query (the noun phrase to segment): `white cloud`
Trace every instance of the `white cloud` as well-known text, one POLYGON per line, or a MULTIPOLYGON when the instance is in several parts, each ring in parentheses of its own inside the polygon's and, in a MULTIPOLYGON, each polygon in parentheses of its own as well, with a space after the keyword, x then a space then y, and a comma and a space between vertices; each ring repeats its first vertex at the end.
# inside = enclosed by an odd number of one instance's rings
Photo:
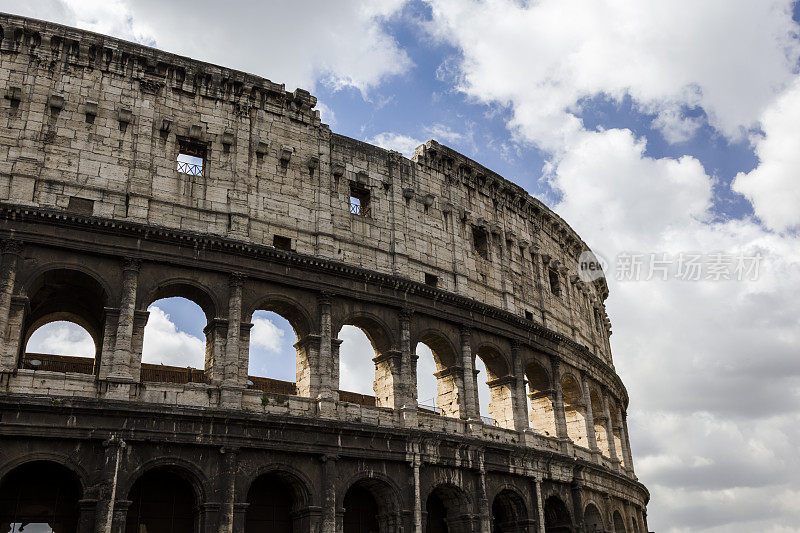
POLYGON ((142 362, 183 367, 204 368, 205 362, 205 341, 177 329, 170 316, 156 306, 151 306, 147 309, 150 313, 145 329, 142 362))
POLYGON ((791 88, 784 92, 765 112, 762 122, 764 135, 756 139, 755 146, 759 162, 757 168, 748 173, 740 173, 733 184, 733 189, 747 197, 754 206, 755 214, 770 228, 777 231, 789 230, 800 226, 800 135, 800 77, 791 88))
POLYGON ((336 116, 333 110, 323 102, 317 101, 316 109, 320 112, 320 118, 323 123, 328 124, 331 128, 335 127, 336 123, 336 116))
POLYGON ((764 256, 757 281, 618 282, 611 271, 608 305, 614 329, 612 339, 616 368, 630 391, 631 442, 639 477, 650 489, 649 522, 654 531, 731 532, 792 530, 798 520, 797 508, 789 504, 799 491, 800 464, 795 449, 800 418, 800 249, 795 236, 775 234, 751 219, 718 221, 712 208, 714 178, 692 157, 655 159, 646 154, 646 140, 625 129, 587 131, 580 118, 582 100, 598 97, 620 101, 628 94, 639 111, 658 114, 655 124, 670 142, 681 142, 696 133, 700 120, 687 117, 678 110, 700 107, 719 133, 734 139, 762 123, 766 137, 757 141, 760 169, 738 178, 737 189, 753 200, 757 216, 775 230, 798 224, 797 186, 790 169, 796 168, 798 106, 794 87, 775 100, 792 83, 799 49, 788 1, 740 2, 542 0, 537 2, 431 0, 434 16, 428 30, 461 50, 461 64, 446 69, 471 99, 511 109, 510 127, 519 142, 535 145, 550 155, 544 176, 561 197, 555 208, 602 256, 612 260, 621 252, 668 253, 721 251, 764 256))
POLYGON ((167 51, 253 73, 287 85, 289 91, 298 86, 312 91, 320 80, 336 88, 351 87, 366 91, 380 83, 385 77, 405 72, 412 65, 409 57, 384 30, 382 23, 400 10, 405 0, 366 2, 355 0, 329 2, 318 0, 282 0, 267 2, 229 2, 223 7, 211 0, 182 0, 167 2, 156 0, 112 0, 107 2, 95 0, 32 0, 24 3, 1 0, 0 10, 63 23, 157 46, 167 51))
POLYGON ((254 317, 252 321, 253 325, 250 334, 250 342, 253 346, 262 348, 271 353, 280 353, 283 347, 285 334, 280 328, 267 318, 258 317, 254 317))
POLYGON ((375 366, 372 360, 375 356, 374 350, 365 333, 357 327, 348 325, 341 328, 338 337, 343 341, 340 347, 340 376, 339 389, 371 396, 375 395, 373 386, 375 377, 375 366))
POLYGON ((63 321, 55 321, 42 326, 33 333, 29 339, 25 352, 82 357, 95 357, 95 344, 89 333, 81 327, 71 322, 63 321))
POLYGON ((424 142, 406 135, 392 132, 382 132, 366 140, 367 142, 379 146, 388 150, 394 150, 400 152, 405 156, 409 158, 413 156, 416 147, 424 143, 424 142))

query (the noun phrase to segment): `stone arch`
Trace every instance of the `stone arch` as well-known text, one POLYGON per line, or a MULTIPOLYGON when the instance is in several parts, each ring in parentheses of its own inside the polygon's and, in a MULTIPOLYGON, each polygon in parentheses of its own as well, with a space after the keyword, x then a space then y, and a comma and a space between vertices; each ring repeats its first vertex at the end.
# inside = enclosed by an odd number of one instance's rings
POLYGON ((619 510, 615 510, 613 514, 613 533, 628 533, 622 515, 619 510))
POLYGON ((11 530, 11 524, 45 524, 56 531, 76 531, 80 520, 80 502, 84 495, 83 482, 75 471, 58 462, 50 460, 35 460, 24 462, 7 471, 0 480, 0 530, 11 530))
POLYGON ((411 346, 415 352, 420 342, 432 351, 435 369, 433 376, 436 380, 435 407, 442 416, 458 418, 462 411, 460 393, 461 386, 457 370, 460 366, 458 352, 449 338, 438 329, 429 328, 419 333, 413 338, 411 346))
POLYGON ((603 455, 610 458, 611 455, 606 426, 607 419, 605 413, 604 405, 602 399, 602 394, 593 387, 590 391, 590 401, 593 418, 595 437, 598 448, 603 455))
POLYGON ((620 415, 616 401, 612 398, 608 398, 608 403, 611 420, 612 431, 616 452, 617 450, 617 457, 620 461, 623 467, 627 467, 627 458, 625 453, 623 453, 623 437, 622 428, 619 422, 620 415))
POLYGON ((38 451, 19 456, 5 463, 0 470, 0 483, 11 472, 17 468, 31 462, 49 462, 61 465, 74 473, 80 484, 82 494, 88 497, 88 492, 91 490, 92 480, 88 471, 82 465, 75 461, 71 456, 55 452, 48 452, 38 451))
POLYGON ((204 311, 208 324, 219 316, 220 310, 224 308, 220 303, 213 290, 195 280, 187 278, 171 278, 160 282, 150 290, 144 302, 144 309, 146 309, 154 302, 161 299, 175 297, 181 297, 191 301, 198 305, 204 311))
POLYGON ((468 493, 461 488, 451 483, 442 483, 434 487, 428 494, 424 501, 425 523, 425 533, 470 533, 472 529, 472 502, 468 493))
MULTIPOLYGON (((490 398, 488 409, 490 415, 496 425, 510 429, 515 429, 513 396, 515 392, 515 379, 510 374, 511 367, 507 358, 498 346, 488 342, 479 345, 474 351, 475 357, 479 357, 484 364, 487 372, 487 382, 490 398)), ((479 406, 477 375, 476 371, 475 388, 476 394, 475 403, 479 406)))
POLYGON ((572 374, 568 372, 563 374, 561 384, 567 430, 568 437, 577 445, 585 447, 589 445, 586 431, 585 410, 581 381, 572 374))
POLYGON ((558 495, 552 495, 545 500, 543 507, 544 509, 545 533, 571 533, 572 529, 572 518, 563 500, 558 495))
POLYGON ((491 505, 492 521, 492 531, 496 533, 514 533, 526 530, 526 526, 530 524, 527 507, 524 499, 516 490, 509 488, 502 488, 494 498, 491 505))
POLYGON ((341 516, 342 527, 336 530, 346 533, 369 530, 375 527, 381 533, 387 533, 395 530, 401 523, 401 512, 402 504, 401 493, 396 485, 388 476, 372 472, 360 472, 347 480, 342 486, 343 490, 336 493, 342 497, 337 497, 337 515, 341 516), (351 509, 346 508, 350 503, 351 509), (364 525, 368 526, 365 530, 364 525))
POLYGON ((366 311, 360 311, 351 314, 343 318, 340 323, 335 324, 335 333, 339 332, 343 326, 347 325, 354 326, 360 329, 365 333, 371 344, 377 356, 385 354, 397 346, 392 329, 385 321, 376 314, 366 311))
POLYGON ((535 431, 540 432, 547 436, 555 437, 557 436, 553 398, 553 389, 552 378, 544 366, 535 360, 530 360, 525 367, 525 376, 528 382, 528 391, 530 407, 529 419, 535 431))
POLYGON ((592 501, 586 505, 584 512, 584 526, 586 533, 601 533, 605 532, 605 526, 599 509, 592 501))
POLYGON ((118 494, 128 494, 137 480, 149 472, 159 470, 168 470, 175 473, 186 481, 192 488, 196 502, 199 505, 207 500, 207 495, 212 492, 208 479, 202 470, 195 463, 176 457, 163 457, 149 460, 130 472, 124 478, 121 474, 118 489, 118 494))
POLYGON ((241 484, 237 484, 242 492, 240 495, 240 500, 246 497, 247 492, 257 479, 265 475, 275 475, 286 481, 291 488, 293 498, 301 508, 312 505, 314 492, 312 491, 313 483, 305 473, 298 469, 290 465, 283 463, 272 463, 262 466, 249 473, 241 484))
POLYGON ((245 532, 270 531, 277 533, 287 533, 308 530, 308 513, 304 511, 309 507, 310 495, 308 480, 292 469, 279 464, 258 469, 258 474, 252 477, 247 486, 246 501, 248 505, 245 516, 245 532))
MULTIPOLYGON (((20 351, 24 351, 33 332, 50 322, 67 321, 76 324, 88 332, 95 344, 94 362, 87 362, 93 368, 84 370, 77 367, 78 358, 68 358, 60 362, 55 358, 42 361, 41 370, 60 370, 65 369, 95 374, 99 368, 100 359, 103 349, 103 341, 106 318, 106 308, 109 304, 110 293, 102 278, 88 268, 69 266, 46 269, 30 277, 23 290, 28 299, 29 311, 25 314, 21 335, 20 351)), ((20 365, 24 364, 25 358, 21 357, 19 361, 20 365)))
MULTIPOLYGON (((267 392, 293 393, 305 397, 311 397, 318 388, 318 376, 314 376, 310 361, 315 360, 320 344, 311 342, 311 336, 315 327, 310 313, 302 303, 284 294, 269 293, 260 297, 244 311, 243 318, 251 323, 255 322, 255 312, 262 311, 274 313, 290 324, 296 338, 292 346, 295 351, 295 370, 294 383, 286 383, 275 379, 275 375, 254 374, 249 376, 254 388, 267 392)), ((241 335, 241 344, 239 365, 250 373, 250 368, 252 353, 250 341, 250 330, 243 329, 241 335)), ((290 379, 287 375, 279 379, 290 379)))

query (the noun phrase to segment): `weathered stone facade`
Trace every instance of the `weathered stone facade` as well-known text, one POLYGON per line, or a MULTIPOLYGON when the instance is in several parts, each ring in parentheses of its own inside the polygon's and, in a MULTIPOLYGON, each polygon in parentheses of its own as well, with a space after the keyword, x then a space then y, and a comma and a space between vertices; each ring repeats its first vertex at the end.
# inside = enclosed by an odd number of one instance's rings
POLYGON ((319 119, 313 96, 257 77, 75 29, 2 14, 0 24, 0 223, 0 529, 23 514, 10 504, 16 489, 35 478, 63 479, 63 494, 74 494, 75 509, 52 511, 63 531, 135 531, 162 510, 159 489, 174 486, 169 528, 154 517, 145 531, 482 531, 646 531, 647 492, 634 475, 625 418, 628 396, 611 363, 605 280, 586 283, 577 275, 577 258, 587 247, 565 222, 518 186, 433 140, 418 148, 413 159, 333 133, 319 119), (183 296, 199 304, 206 316, 206 365, 199 378, 156 379, 140 360, 149 303, 167 296, 183 296), (286 395, 255 385, 247 375, 250 320, 256 310, 273 310, 288 319, 297 334, 297 381, 286 395), (85 372, 69 361, 38 368, 24 352, 30 333, 47 322, 64 319, 75 321, 92 334, 98 351, 85 372), (375 401, 359 401, 339 390, 338 331, 347 323, 365 330, 375 349, 375 401), (432 348, 438 371, 438 414, 417 407, 415 346, 420 341, 432 348), (479 417, 474 357, 482 358, 489 374, 491 425, 479 417), (177 164, 179 154, 195 156, 200 162, 177 164))

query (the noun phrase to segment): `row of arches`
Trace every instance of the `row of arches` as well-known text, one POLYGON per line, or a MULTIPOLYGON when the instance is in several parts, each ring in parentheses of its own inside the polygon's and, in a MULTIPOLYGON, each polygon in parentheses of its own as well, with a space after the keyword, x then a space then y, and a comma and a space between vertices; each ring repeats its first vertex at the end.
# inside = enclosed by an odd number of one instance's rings
POLYGON ((390 408, 406 407, 409 401, 426 411, 460 419, 482 415, 485 421, 507 429, 530 429, 546 436, 568 438, 578 445, 598 451, 630 468, 624 419, 616 401, 598 384, 591 385, 584 375, 560 366, 545 354, 522 356, 518 346, 452 325, 430 322, 424 318, 401 318, 396 310, 342 298, 325 305, 317 293, 270 285, 263 293, 253 285, 231 276, 226 315, 222 297, 201 282, 183 277, 166 277, 158 270, 141 269, 138 264, 124 267, 116 290, 92 271, 74 266, 50 269, 22 280, 14 290, 18 297, 7 322, 19 325, 17 366, 25 368, 81 372, 104 378, 122 368, 134 381, 201 382, 217 383, 225 381, 271 393, 314 397, 327 386, 342 400, 390 408), (82 341, 64 342, 56 335, 56 343, 70 348, 82 344, 92 357, 72 358, 38 349, 47 327, 63 327, 66 322, 86 332, 82 341), (328 330, 330 349, 320 344, 328 330))
MULTIPOLYGON (((95 515, 94 500, 88 499, 84 482, 74 471, 54 461, 36 460, 20 465, 0 479, 0 532, 73 533, 93 530, 95 515)), ((163 465, 151 468, 139 474, 125 493, 116 495, 115 508, 119 529, 129 533, 195 533, 209 529, 206 500, 207 496, 192 473, 178 466, 163 465)), ((247 532, 300 533, 312 530, 320 518, 320 510, 311 503, 315 498, 307 484, 287 470, 273 469, 256 476, 246 491, 246 501, 234 506, 239 510, 233 529, 247 532)), ((336 531, 343 533, 380 533, 400 530, 408 513, 401 509, 396 490, 380 478, 367 477, 354 480, 346 489, 336 505, 336 531)), ((471 533, 481 528, 474 497, 455 485, 444 483, 435 486, 423 500, 423 533, 471 533)), ((538 531, 537 520, 521 494, 509 487, 498 491, 491 502, 489 527, 492 533, 512 533, 538 531)), ((615 510, 610 520, 605 520, 595 503, 589 503, 584 510, 582 532, 640 533, 636 516, 631 516, 628 528, 619 510, 615 510)), ((564 533, 578 531, 567 505, 558 495, 550 495, 542 504, 545 533, 564 533)))

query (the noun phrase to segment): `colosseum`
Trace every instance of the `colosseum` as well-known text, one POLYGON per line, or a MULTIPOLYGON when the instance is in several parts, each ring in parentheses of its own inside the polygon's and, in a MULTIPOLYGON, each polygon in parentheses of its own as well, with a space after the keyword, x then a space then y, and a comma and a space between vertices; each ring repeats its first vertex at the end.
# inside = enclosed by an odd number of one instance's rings
POLYGON ((0 244, 0 531, 172 533, 207 532, 646 532, 647 491, 634 474, 626 423, 627 393, 611 362, 606 281, 580 276, 578 258, 588 247, 563 220, 517 185, 433 140, 418 147, 412 158, 334 133, 320 120, 315 97, 262 78, 85 31, 10 15, 0 15, 0 244), (142 346, 149 304, 164 297, 183 297, 199 305, 205 318, 205 367, 197 369, 142 363, 142 346), (295 382, 247 374, 252 315, 259 310, 277 312, 297 333, 295 382), (363 330, 374 349, 374 397, 340 390, 340 331, 346 324, 363 330), (83 327, 95 341, 93 358, 27 352, 28 339, 41 326, 65 319, 83 327), (437 395, 434 407, 417 404, 417 347, 421 342, 434 353, 437 395), (480 417, 476 357, 485 364, 491 417, 480 417))

